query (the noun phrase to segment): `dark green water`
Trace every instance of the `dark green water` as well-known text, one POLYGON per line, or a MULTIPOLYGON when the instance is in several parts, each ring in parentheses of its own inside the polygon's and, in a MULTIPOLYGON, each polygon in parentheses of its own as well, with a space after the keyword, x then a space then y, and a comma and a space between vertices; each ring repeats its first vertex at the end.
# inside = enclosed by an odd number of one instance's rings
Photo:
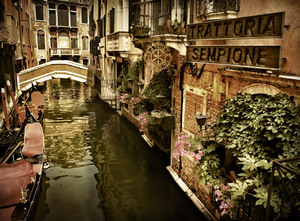
POLYGON ((133 126, 97 98, 93 90, 81 83, 56 79, 48 82, 47 87, 43 92, 45 100, 45 125, 44 129, 45 137, 45 152, 50 166, 45 172, 40 196, 34 220, 84 220, 133 221, 138 220, 147 221, 206 220, 195 206, 181 190, 174 181, 165 168, 169 163, 165 156, 155 148, 150 149, 133 126))

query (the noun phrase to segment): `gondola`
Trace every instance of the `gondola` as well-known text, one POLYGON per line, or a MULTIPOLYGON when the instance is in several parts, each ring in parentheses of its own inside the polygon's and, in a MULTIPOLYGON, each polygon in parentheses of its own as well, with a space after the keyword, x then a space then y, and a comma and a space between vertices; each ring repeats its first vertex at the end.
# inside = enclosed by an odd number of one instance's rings
MULTIPOLYGON (((19 109, 14 98, 14 94, 11 90, 10 84, 8 81, 7 86, 7 87, 13 99, 14 107, 14 113, 13 122, 14 123, 10 124, 7 113, 7 119, 6 119, 3 127, 1 132, 0 133, 0 152, 6 149, 15 138, 18 134, 21 127, 25 119, 26 108, 24 106, 19 109)), ((28 101, 24 101, 30 106, 27 106, 27 107, 38 122, 42 123, 44 110, 44 99, 42 93, 41 93, 35 89, 35 90, 31 92, 30 97, 32 98, 28 101)), ((4 106, 3 108, 5 112, 7 112, 5 97, 4 99, 5 95, 4 96, 2 91, 2 102, 4 106)))
POLYGON ((43 129, 40 123, 36 120, 27 107, 25 107, 26 113, 24 121, 17 136, 6 150, 4 154, 0 156, 0 220, 29 220, 35 210, 35 206, 38 199, 44 161, 44 140, 43 129))

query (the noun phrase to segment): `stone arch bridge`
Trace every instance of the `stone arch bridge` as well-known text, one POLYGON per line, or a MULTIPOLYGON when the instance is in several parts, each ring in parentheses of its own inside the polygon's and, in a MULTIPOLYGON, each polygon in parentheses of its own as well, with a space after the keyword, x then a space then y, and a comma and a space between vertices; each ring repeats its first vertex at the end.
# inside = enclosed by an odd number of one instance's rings
POLYGON ((57 61, 52 61, 30 68, 22 71, 17 74, 17 80, 18 90, 27 91, 33 84, 43 82, 49 80, 53 78, 69 78, 69 79, 81 82, 86 82, 88 74, 88 68, 83 66, 83 65, 78 63, 66 60, 55 60, 57 61))

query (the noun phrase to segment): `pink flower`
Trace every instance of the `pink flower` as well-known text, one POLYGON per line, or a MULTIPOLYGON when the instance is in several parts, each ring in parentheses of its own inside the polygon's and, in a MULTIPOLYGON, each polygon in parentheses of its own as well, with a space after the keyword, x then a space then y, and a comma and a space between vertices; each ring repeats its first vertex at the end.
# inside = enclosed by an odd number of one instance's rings
POLYGON ((222 194, 218 188, 215 192, 215 193, 217 196, 217 198, 219 198, 223 195, 222 194))
POLYGON ((224 216, 226 214, 226 210, 224 210, 221 212, 221 216, 224 216))
POLYGON ((221 186, 222 190, 227 191, 228 189, 226 185, 223 185, 221 186))

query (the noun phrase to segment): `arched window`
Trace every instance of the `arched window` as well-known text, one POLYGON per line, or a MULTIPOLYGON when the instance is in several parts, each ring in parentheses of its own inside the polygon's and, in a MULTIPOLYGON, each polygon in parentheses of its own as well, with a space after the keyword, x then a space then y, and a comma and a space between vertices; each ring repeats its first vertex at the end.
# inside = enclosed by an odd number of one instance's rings
POLYGON ((44 31, 40 30, 38 31, 37 32, 37 37, 38 49, 42 50, 45 49, 45 36, 44 31))
POLYGON ((69 46, 70 42, 68 33, 67 33, 63 31, 59 33, 59 37, 58 41, 59 39, 58 43, 58 45, 59 43, 58 48, 69 48, 69 46))
POLYGON ((81 10, 81 22, 83 23, 87 23, 88 20, 87 15, 87 8, 85 7, 84 6, 81 10))
POLYGON ((42 20, 42 21, 44 20, 43 5, 41 4, 36 4, 35 6, 35 10, 36 20, 42 20))
POLYGON ((58 26, 69 26, 69 18, 68 7, 65 5, 62 4, 58 6, 58 26))

